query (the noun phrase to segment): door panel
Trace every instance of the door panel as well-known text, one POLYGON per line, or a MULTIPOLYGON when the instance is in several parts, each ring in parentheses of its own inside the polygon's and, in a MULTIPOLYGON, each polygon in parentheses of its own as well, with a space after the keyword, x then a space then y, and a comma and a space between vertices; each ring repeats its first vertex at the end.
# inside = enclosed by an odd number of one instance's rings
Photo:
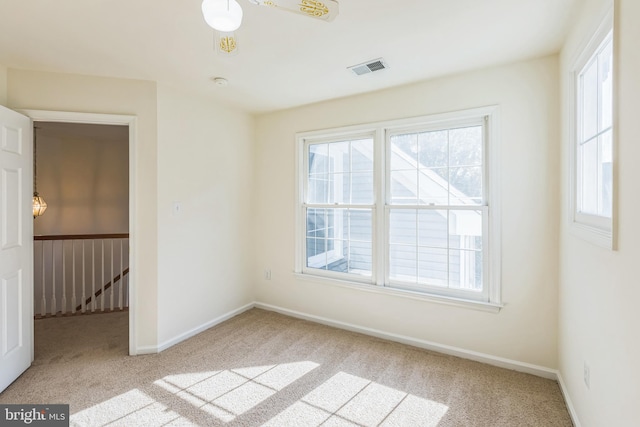
POLYGON ((32 127, 30 119, 13 111, 0 106, 0 295, 0 391, 2 391, 30 366, 33 356, 33 223, 31 215, 31 195, 33 182, 32 151, 32 127))
POLYGON ((19 169, 2 169, 2 216, 1 220, 2 224, 2 250, 20 246, 21 228, 21 192, 24 191, 20 182, 22 171, 19 169))
POLYGON ((21 271, 11 274, 7 277, 2 277, 1 294, 2 292, 0 306, 4 315, 3 319, 5 330, 3 334, 5 339, 3 341, 1 355, 3 358, 8 356, 14 351, 18 351, 22 344, 21 327, 15 328, 10 325, 22 325, 21 317, 22 311, 20 304, 15 304, 12 302, 21 300, 22 288, 21 271))

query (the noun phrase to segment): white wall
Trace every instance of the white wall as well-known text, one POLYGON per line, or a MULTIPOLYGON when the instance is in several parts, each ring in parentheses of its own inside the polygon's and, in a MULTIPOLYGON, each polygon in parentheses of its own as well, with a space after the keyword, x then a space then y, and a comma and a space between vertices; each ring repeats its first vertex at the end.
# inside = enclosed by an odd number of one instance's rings
POLYGON ((37 131, 37 189, 48 205, 46 213, 34 221, 34 235, 70 234, 91 234, 128 233, 129 208, 129 135, 127 126, 83 125, 76 124, 75 128, 46 123, 39 123, 37 131))
POLYGON ((6 106, 7 96, 7 68, 4 66, 0 64, 0 105, 6 106))
POLYGON ((257 118, 254 225, 256 248, 256 266, 253 272, 257 301, 335 320, 551 368, 557 367, 557 298, 559 190, 558 182, 559 132, 558 59, 554 56, 528 62, 473 72, 384 91, 264 115, 257 118), (504 309, 497 314, 299 280, 294 277, 294 136, 296 132, 452 111, 495 104, 501 106, 502 174, 502 273, 504 309), (272 281, 263 280, 263 267, 272 269, 272 281))
POLYGON ((158 91, 158 311, 160 315, 158 320, 159 342, 161 346, 176 340, 183 334, 253 301, 249 284, 253 242, 251 220, 253 119, 247 114, 220 106, 210 101, 183 94, 168 87, 160 86, 158 91), (179 202, 181 207, 179 215, 173 212, 173 202, 179 202))
POLYGON ((567 93, 573 59, 595 30, 612 2, 607 0, 589 0, 586 4, 562 52, 563 104, 563 134, 562 181, 564 185, 562 201, 561 252, 559 342, 559 368, 579 420, 582 426, 636 426, 640 424, 640 368, 638 364, 640 357, 640 311, 637 306, 640 299, 640 283, 637 270, 640 250, 636 240, 640 233, 640 223, 637 218, 640 207, 640 169, 636 166, 640 156, 640 121, 637 116, 640 109, 640 57, 638 53, 640 3, 636 0, 615 0, 614 41, 615 45, 614 66, 617 83, 614 102, 617 113, 617 204, 618 208, 617 223, 618 251, 612 251, 593 245, 571 234, 568 225, 569 138, 569 100, 567 93), (590 389, 583 382, 583 365, 586 361, 590 367, 590 389))
POLYGON ((7 107, 14 109, 29 109, 133 115, 137 116, 137 159, 135 165, 136 198, 135 202, 136 218, 131 226, 136 232, 138 245, 135 249, 137 255, 135 268, 132 273, 137 292, 137 301, 131 301, 135 306, 138 347, 154 347, 157 343, 157 222, 156 218, 157 196, 157 92, 155 83, 146 81, 131 80, 9 69, 7 84, 7 107))
POLYGON ((132 228, 136 231, 138 246, 134 248, 138 257, 134 272, 138 295, 136 308, 138 347, 148 351, 173 343, 199 327, 252 301, 249 272, 252 259, 251 206, 253 119, 250 115, 225 108, 213 102, 166 87, 159 88, 152 82, 17 70, 10 69, 8 75, 8 106, 14 109, 34 109, 136 115, 138 119, 138 136, 136 170, 136 218, 132 228), (172 215, 172 203, 178 200, 183 208, 179 216, 172 215))

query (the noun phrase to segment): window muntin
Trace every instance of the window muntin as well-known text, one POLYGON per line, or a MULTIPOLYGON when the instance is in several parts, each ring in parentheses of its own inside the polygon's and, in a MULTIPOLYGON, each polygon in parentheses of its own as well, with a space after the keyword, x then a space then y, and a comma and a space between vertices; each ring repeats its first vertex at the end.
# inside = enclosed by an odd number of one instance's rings
POLYGON ((613 41, 611 31, 594 52, 577 75, 577 106, 576 177, 576 219, 580 222, 590 223, 600 228, 610 229, 610 221, 612 217, 613 193, 613 84, 613 41), (599 217, 607 221, 590 220, 589 217, 599 217))
MULTIPOLYGON (((422 294, 495 304, 500 304, 499 218, 496 209, 489 210, 489 186, 488 163, 489 132, 496 124, 497 108, 487 107, 473 110, 391 122, 300 134, 298 138, 300 150, 299 223, 301 233, 296 271, 305 275, 339 279, 344 283, 358 282, 376 287, 412 291, 422 294)), ((498 177, 497 163, 493 161, 492 176, 498 177)), ((497 206, 497 196, 492 191, 492 203, 497 206)))

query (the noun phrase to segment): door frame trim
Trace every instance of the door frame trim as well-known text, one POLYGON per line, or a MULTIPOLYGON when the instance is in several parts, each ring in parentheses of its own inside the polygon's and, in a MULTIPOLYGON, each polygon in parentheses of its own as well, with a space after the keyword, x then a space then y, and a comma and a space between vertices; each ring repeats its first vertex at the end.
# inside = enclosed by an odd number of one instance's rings
POLYGON ((116 125, 127 125, 129 130, 129 243, 130 247, 129 258, 130 273, 129 278, 129 355, 138 355, 137 338, 136 315, 138 305, 137 292, 137 266, 138 255, 137 251, 138 245, 135 226, 136 222, 136 172, 135 168, 137 163, 137 116, 129 115, 71 112, 42 110, 22 109, 17 111, 27 116, 34 122, 42 121, 87 124, 116 125))

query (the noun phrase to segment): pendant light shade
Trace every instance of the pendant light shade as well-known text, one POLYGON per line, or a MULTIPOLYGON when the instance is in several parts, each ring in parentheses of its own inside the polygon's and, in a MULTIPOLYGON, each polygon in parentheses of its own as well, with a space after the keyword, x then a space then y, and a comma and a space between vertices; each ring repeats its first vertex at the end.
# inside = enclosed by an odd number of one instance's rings
POLYGON ((216 30, 223 32, 231 32, 237 30, 241 24, 243 16, 243 12, 241 7, 236 0, 203 0, 202 5, 202 12, 205 20, 208 25, 216 30))
POLYGON ((33 176, 34 192, 32 202, 33 215, 34 219, 39 216, 43 215, 47 208, 47 204, 42 197, 38 195, 37 188, 37 127, 34 126, 34 130, 33 159, 33 170, 34 178, 33 176))
POLYGON ((47 208, 47 204, 41 196, 36 192, 34 192, 32 204, 33 208, 33 217, 35 218, 44 214, 44 213, 47 208))

